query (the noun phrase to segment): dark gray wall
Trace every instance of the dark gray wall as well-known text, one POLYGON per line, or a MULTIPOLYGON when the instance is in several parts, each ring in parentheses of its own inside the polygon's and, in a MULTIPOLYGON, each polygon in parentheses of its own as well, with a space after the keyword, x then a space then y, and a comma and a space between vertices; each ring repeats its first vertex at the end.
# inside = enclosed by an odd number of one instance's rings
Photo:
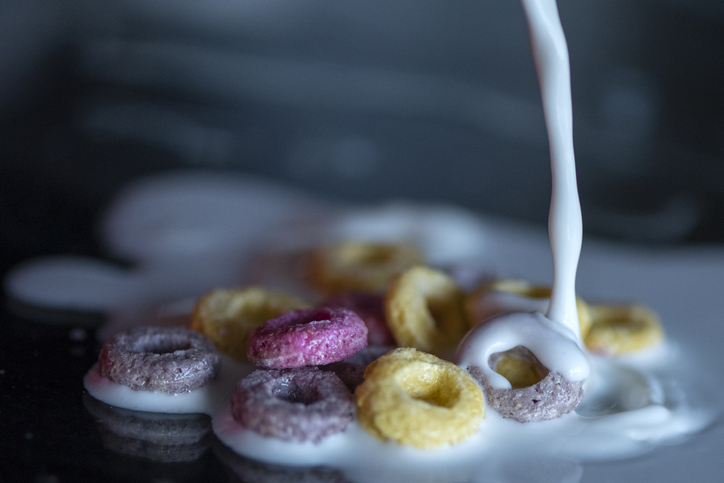
MULTIPOLYGON (((284 180, 336 197, 358 201, 405 197, 451 201, 482 212, 545 224, 550 180, 547 147, 538 90, 522 9, 518 1, 466 1, 372 0, 364 2, 267 0, 197 2, 189 0, 0 0, 0 213, 8 226, 2 243, 24 251, 58 250, 58 244, 83 245, 97 209, 126 181, 150 172, 182 166, 237 170, 284 180), (43 240, 54 234, 54 240, 27 249, 27 238, 43 240)), ((708 3, 642 0, 560 0, 559 8, 571 51, 576 148, 585 225, 590 234, 646 243, 723 240, 724 156, 724 16, 721 8, 708 3)))

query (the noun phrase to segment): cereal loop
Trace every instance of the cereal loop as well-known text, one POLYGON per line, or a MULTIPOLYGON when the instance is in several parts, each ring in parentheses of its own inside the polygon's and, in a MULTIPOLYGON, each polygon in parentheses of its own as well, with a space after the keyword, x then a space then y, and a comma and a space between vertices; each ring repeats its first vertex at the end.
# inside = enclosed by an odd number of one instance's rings
POLYGON ((482 393, 471 377, 456 365, 412 348, 399 348, 385 355, 370 364, 365 372, 365 380, 355 391, 358 418, 362 427, 377 438, 423 449, 458 443, 476 433, 484 416, 484 406, 482 393))
POLYGON ((253 332, 249 338, 248 359, 257 366, 268 368, 289 368, 310 365, 321 365, 341 361, 353 355, 365 347, 367 343, 367 329, 363 321, 354 313, 345 309, 323 309, 296 310, 270 320, 253 332))
POLYGON ((593 322, 590 330, 584 339, 585 346, 593 352, 605 355, 619 355, 639 351, 653 346, 661 342, 664 336, 664 332, 658 317, 653 311, 646 307, 638 305, 608 306, 595 305, 590 307, 593 322))
POLYGON ((368 365, 375 360, 385 354, 394 349, 394 347, 384 346, 368 346, 363 349, 351 357, 342 361, 322 366, 320 366, 320 369, 334 372, 345 384, 352 392, 364 381, 364 373, 368 365))
POLYGON ((384 298, 381 294, 358 292, 345 292, 328 297, 323 302, 319 304, 320 307, 343 308, 350 310, 359 316, 364 322, 368 329, 368 345, 377 346, 392 346, 396 344, 385 319, 384 306, 384 298))
MULTIPOLYGON (((548 287, 534 285, 522 280, 504 279, 484 283, 466 295, 465 304, 465 309, 468 319, 473 323, 482 322, 494 316, 515 312, 529 312, 536 311, 546 313, 552 289, 548 287)), ((581 336, 585 336, 591 326, 592 322, 589 305, 578 296, 576 300, 581 336)))
POLYGON ((332 372, 322 371, 315 367, 303 367, 299 368, 275 370, 257 370, 239 382, 231 399, 231 409, 234 419, 239 423, 264 436, 277 438, 286 441, 302 442, 307 441, 318 442, 329 435, 343 431, 352 420, 354 415, 354 406, 352 395, 342 381, 332 372))
POLYGON ((248 348, 248 339, 252 331, 267 321, 293 310, 306 308, 309 306, 299 299, 259 287, 254 286, 238 289, 215 290, 205 295, 197 301, 192 315, 190 328, 204 335, 212 341, 218 350, 238 361, 245 361, 248 348))
POLYGON ((537 359, 533 353, 524 347, 519 346, 509 351, 492 355, 489 362, 491 368, 508 379, 512 387, 508 389, 493 388, 488 382, 481 368, 475 365, 470 365, 467 372, 483 386, 487 404, 504 418, 515 420, 522 423, 543 421, 555 419, 574 410, 580 403, 583 397, 583 381, 568 381, 559 373, 550 371, 537 359))
POLYGON ((444 357, 453 350, 465 334, 468 328, 463 309, 464 294, 450 278, 442 272, 421 266, 417 266, 403 273, 393 281, 385 297, 385 308, 387 321, 398 346, 412 347, 444 357))
POLYGON ((311 253, 308 262, 308 279, 311 285, 323 293, 337 293, 349 291, 384 292, 390 279, 397 274, 422 262, 422 257, 416 247, 406 244, 385 244, 373 243, 346 242, 318 249, 311 253))
POLYGON ((118 384, 137 390, 160 392, 172 395, 186 393, 203 386, 209 381, 215 378, 220 364, 220 357, 212 343, 201 335, 185 328, 171 328, 141 327, 123 331, 116 334, 104 345, 99 355, 100 371, 103 376, 118 384))

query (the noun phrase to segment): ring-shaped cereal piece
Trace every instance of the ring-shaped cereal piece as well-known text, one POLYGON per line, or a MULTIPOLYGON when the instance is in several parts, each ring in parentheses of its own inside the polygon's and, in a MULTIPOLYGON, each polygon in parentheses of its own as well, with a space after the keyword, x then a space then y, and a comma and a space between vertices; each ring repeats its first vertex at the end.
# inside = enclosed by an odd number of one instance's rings
POLYGON ((605 355, 619 355, 639 351, 656 345, 664 339, 664 332, 658 317, 651 309, 640 305, 624 305, 618 306, 592 305, 591 312, 593 322, 591 328, 583 340, 589 351, 605 355))
POLYGON ((190 328, 204 335, 212 341, 219 351, 241 362, 246 361, 249 337, 253 330, 270 320, 292 310, 309 308, 307 304, 297 298, 255 286, 236 289, 219 289, 206 294, 197 301, 191 319, 190 328))
POLYGON ((172 395, 186 393, 203 386, 208 382, 215 378, 220 365, 220 356, 210 341, 196 332, 183 328, 138 327, 120 332, 111 337, 101 350, 99 357, 101 375, 118 384, 124 385, 132 389, 165 393, 172 395))
POLYGON ((526 347, 518 346, 508 351, 492 355, 488 363, 492 369, 510 380, 512 387, 507 389, 493 388, 488 382, 481 368, 475 365, 470 365, 467 372, 483 386, 487 404, 504 418, 515 420, 522 423, 544 421, 558 418, 574 410, 580 403, 583 397, 583 381, 570 381, 557 372, 549 371, 526 347))
POLYGON ((373 346, 395 346, 395 341, 385 320, 384 305, 384 296, 376 293, 360 292, 346 292, 333 295, 327 298, 319 305, 320 307, 343 308, 350 310, 358 315, 364 322, 368 329, 368 345, 373 346))
POLYGON ((342 381, 332 372, 322 371, 315 367, 303 367, 290 369, 256 370, 238 383, 231 399, 231 411, 234 419, 239 423, 263 436, 277 438, 285 441, 302 442, 307 441, 318 442, 328 436, 345 430, 354 417, 354 405, 352 395, 342 381))
POLYGON ((377 438, 419 448, 431 448, 460 442, 477 432, 484 415, 484 405, 482 392, 469 375, 456 365, 412 348, 399 348, 385 355, 370 364, 365 372, 365 380, 355 391, 358 418, 362 427, 377 438))
POLYGON ((253 332, 249 338, 248 359, 257 366, 268 368, 289 368, 310 365, 322 365, 340 361, 352 356, 367 345, 367 328, 362 320, 354 313, 345 309, 319 308, 321 309, 296 310, 270 320, 253 332))
MULTIPOLYGON (((465 296, 465 309, 468 319, 474 324, 482 322, 494 316, 516 312, 530 312, 537 311, 543 313, 547 312, 551 291, 550 287, 534 285, 526 281, 514 279, 503 279, 486 282, 480 285, 465 296)), ((590 329, 592 322, 590 307, 582 298, 576 296, 576 302, 581 336, 584 337, 590 329)))
POLYGON ((447 356, 457 345, 468 330, 468 325, 463 311, 464 293, 445 273, 423 266, 418 266, 405 271, 393 280, 385 298, 385 309, 387 322, 398 346, 411 347, 443 357, 447 356))
POLYGON ((311 285, 321 292, 326 293, 336 293, 352 291, 375 292, 384 292, 390 279, 397 274, 422 262, 422 256, 417 248, 408 244, 395 244, 348 242, 344 242, 314 250, 309 257, 307 267, 308 274, 307 278, 311 285))
POLYGON ((353 392, 358 385, 364 381, 364 373, 368 365, 375 360, 385 354, 394 349, 394 347, 386 346, 369 346, 369 345, 351 357, 342 361, 322 366, 320 366, 320 369, 334 372, 345 384, 353 392))

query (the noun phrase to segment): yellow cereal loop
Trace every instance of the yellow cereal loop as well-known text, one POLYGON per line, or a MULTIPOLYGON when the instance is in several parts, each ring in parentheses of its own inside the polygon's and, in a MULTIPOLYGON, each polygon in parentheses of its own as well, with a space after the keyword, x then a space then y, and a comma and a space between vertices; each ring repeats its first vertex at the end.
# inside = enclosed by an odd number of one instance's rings
MULTIPOLYGON (((466 317, 473 323, 482 322, 493 316, 511 312, 539 310, 545 312, 551 295, 551 287, 533 285, 523 280, 509 279, 503 279, 484 283, 466 295, 465 302, 466 317), (519 296, 513 299, 509 296, 519 296)), ((576 298, 581 336, 585 336, 591 325, 591 318, 589 305, 579 297, 576 298)))
POLYGON ((385 311, 388 325, 398 346, 412 347, 444 357, 455 348, 467 331, 468 327, 463 308, 464 294, 451 278, 442 272, 426 267, 418 266, 405 271, 393 280, 385 296, 385 311))
POLYGON ((619 355, 639 351, 660 343, 664 337, 664 332, 658 317, 651 309, 640 305, 622 305, 618 306, 592 305, 590 309, 593 321, 591 328, 583 341, 590 351, 605 355, 619 355))
POLYGON ((260 287, 253 286, 239 289, 221 289, 210 292, 199 299, 196 304, 192 315, 190 328, 204 335, 212 341, 218 350, 239 361, 245 361, 249 336, 254 329, 271 319, 293 310, 310 308, 307 304, 296 298, 281 293, 270 291, 260 287))
POLYGON ((364 382, 354 391, 358 418, 362 427, 377 438, 423 449, 458 443, 476 433, 484 416, 484 405, 482 391, 468 374, 456 365, 412 348, 399 348, 381 357, 367 367, 364 382))
POLYGON ((384 292, 390 279, 397 274, 422 262, 422 257, 419 251, 414 246, 406 244, 388 244, 376 243, 345 242, 315 250, 310 255, 307 266, 308 281, 318 290, 325 293, 337 293, 349 291, 384 292))

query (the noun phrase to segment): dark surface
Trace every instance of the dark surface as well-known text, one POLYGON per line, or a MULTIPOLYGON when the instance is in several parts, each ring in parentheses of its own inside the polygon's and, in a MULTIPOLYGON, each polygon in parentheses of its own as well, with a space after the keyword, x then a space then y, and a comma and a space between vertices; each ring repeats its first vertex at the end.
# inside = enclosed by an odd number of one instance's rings
POLYGON ((89 316, 64 315, 65 322, 53 325, 37 323, 10 313, 5 307, 0 314, 0 415, 3 429, 0 441, 0 482, 155 481, 163 480, 181 482, 202 481, 227 481, 224 468, 210 450, 196 461, 185 463, 158 463, 145 458, 124 455, 105 448, 99 425, 83 404, 83 376, 96 360, 99 348, 92 329, 81 329, 75 320, 87 327, 89 316), (84 340, 74 340, 82 333, 86 334, 84 340))

